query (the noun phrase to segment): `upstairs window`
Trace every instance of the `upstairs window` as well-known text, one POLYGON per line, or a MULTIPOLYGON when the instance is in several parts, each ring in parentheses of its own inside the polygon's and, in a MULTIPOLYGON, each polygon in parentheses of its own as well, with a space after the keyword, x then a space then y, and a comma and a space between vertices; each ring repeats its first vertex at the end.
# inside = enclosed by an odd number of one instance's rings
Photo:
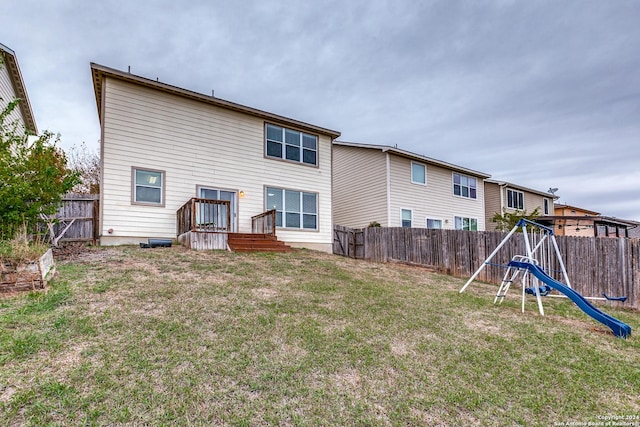
POLYGON ((265 130, 266 136, 266 156, 268 157, 317 166, 318 137, 310 134, 270 124, 266 124, 265 130))
POLYGON ((477 199, 477 183, 476 178, 471 177, 457 173, 453 173, 453 189, 454 195, 467 198, 473 199, 477 199))
POLYGON ((549 215, 550 213, 549 205, 550 207, 549 199, 545 199, 547 198, 543 199, 543 214, 545 215, 549 215))
POLYGON ((524 210, 524 194, 523 192, 507 189, 507 207, 513 209, 524 210))
POLYGON ((132 204, 141 204, 163 206, 164 204, 164 172, 160 171, 143 169, 134 167, 132 170, 132 179, 133 185, 132 204))
POLYGON ((426 165, 414 162, 411 162, 411 182, 413 183, 425 185, 426 183, 426 165))

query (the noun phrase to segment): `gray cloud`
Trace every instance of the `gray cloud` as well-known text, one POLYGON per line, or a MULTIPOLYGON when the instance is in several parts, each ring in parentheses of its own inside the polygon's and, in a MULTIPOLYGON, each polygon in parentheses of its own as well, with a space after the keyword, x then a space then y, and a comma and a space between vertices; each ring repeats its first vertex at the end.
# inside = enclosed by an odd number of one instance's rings
POLYGON ((246 1, 232 2, 191 1, 188 6, 164 0, 137 2, 106 0, 102 2, 13 0, 0 19, 0 42, 16 50, 40 128, 61 132, 64 144, 95 143, 100 135, 88 63, 92 61, 141 75, 207 94, 214 89, 217 96, 342 131, 344 140, 391 145, 489 173, 499 178, 542 190, 558 186, 562 201, 623 218, 640 219, 640 178, 637 173, 640 130, 640 2, 629 0, 606 2, 592 0, 570 1, 361 1, 246 1))

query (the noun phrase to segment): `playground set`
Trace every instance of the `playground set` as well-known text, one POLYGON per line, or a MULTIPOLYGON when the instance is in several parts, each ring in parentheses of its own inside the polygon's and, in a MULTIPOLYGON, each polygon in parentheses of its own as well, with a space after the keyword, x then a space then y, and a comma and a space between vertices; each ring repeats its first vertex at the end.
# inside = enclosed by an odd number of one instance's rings
POLYGON ((606 300, 625 301, 627 297, 611 297, 604 293, 602 297, 586 297, 572 289, 563 260, 556 241, 553 229, 526 219, 521 219, 487 258, 459 291, 461 294, 473 282, 484 268, 489 265, 494 265, 507 268, 495 297, 494 304, 503 302, 511 285, 520 279, 522 285, 522 309, 524 313, 526 295, 534 295, 536 299, 540 314, 544 316, 544 309, 542 303, 542 296, 559 297, 566 297, 572 300, 583 312, 611 329, 615 336, 625 338, 631 335, 631 327, 625 323, 605 313, 594 306, 588 300, 606 300), (527 255, 515 255, 507 265, 493 264, 491 260, 516 232, 520 227, 522 231, 527 255), (554 264, 559 266, 564 284, 552 277, 554 264), (550 294, 554 290, 563 295, 550 294))

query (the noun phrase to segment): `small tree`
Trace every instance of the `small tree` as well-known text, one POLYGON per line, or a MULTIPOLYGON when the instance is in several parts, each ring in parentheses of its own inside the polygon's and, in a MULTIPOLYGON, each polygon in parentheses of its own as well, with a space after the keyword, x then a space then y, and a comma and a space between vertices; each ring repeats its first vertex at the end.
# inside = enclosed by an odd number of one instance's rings
POLYGON ((541 209, 537 208, 529 214, 527 214, 526 210, 522 211, 516 210, 512 213, 504 210, 503 214, 497 213, 492 217, 491 221, 496 223, 496 229, 502 231, 511 231, 521 219, 527 219, 525 220, 535 221, 536 218, 540 216, 540 210, 541 209))
POLYGON ((59 137, 54 137, 53 133, 46 131, 38 137, 30 136, 26 130, 16 122, 8 122, 7 118, 18 105, 19 100, 14 100, 3 107, 0 113, 0 239, 11 239, 21 227, 28 232, 34 232, 41 214, 48 215, 54 214, 63 195, 67 193, 79 180, 77 173, 67 168, 67 160, 63 151, 58 148, 59 137))

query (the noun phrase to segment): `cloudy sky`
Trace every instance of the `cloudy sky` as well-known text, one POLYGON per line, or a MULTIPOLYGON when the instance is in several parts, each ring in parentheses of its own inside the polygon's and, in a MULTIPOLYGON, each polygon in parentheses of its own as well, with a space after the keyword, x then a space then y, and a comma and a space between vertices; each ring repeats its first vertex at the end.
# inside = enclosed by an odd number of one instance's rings
POLYGON ((621 218, 640 220, 640 0, 487 0, 410 0, 221 1, 215 0, 168 1, 4 0, 0 17, 0 42, 16 52, 39 128, 60 133, 64 149, 85 142, 91 147, 98 147, 99 125, 90 72, 90 61, 161 81, 218 97, 340 131, 342 141, 390 145, 490 174, 496 178, 544 191, 557 186, 559 201, 621 218))

